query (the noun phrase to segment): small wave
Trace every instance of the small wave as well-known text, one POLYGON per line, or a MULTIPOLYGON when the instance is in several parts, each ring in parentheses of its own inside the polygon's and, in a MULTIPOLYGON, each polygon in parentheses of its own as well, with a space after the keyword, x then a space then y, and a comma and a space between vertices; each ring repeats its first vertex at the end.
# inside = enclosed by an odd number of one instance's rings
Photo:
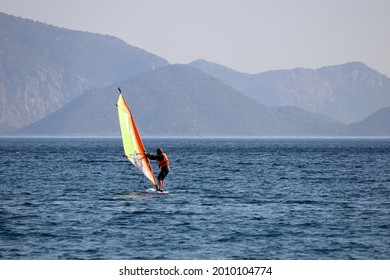
POLYGON ((323 201, 311 200, 288 200, 284 202, 287 204, 321 204, 325 203, 323 201))

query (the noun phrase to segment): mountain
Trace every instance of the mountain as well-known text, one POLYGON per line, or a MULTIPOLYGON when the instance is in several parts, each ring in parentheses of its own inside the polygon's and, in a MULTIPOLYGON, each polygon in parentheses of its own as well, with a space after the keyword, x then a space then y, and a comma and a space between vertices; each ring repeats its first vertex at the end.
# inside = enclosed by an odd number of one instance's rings
POLYGON ((239 72, 201 59, 188 65, 171 65, 164 59, 132 46, 112 36, 69 30, 0 13, 0 134, 20 132, 27 134, 70 135, 119 135, 115 105, 117 97, 116 86, 120 85, 131 106, 142 133, 151 136, 329 136, 352 135, 387 135, 386 121, 389 116, 381 108, 390 106, 390 83, 387 77, 358 62, 326 67, 315 70, 300 68, 289 70, 270 71, 253 75, 239 72), (361 122, 361 120, 378 110, 379 111, 361 122))
MULTIPOLYGON (((288 107, 270 108, 259 104, 243 94, 218 80, 192 67, 185 65, 171 65, 154 70, 123 81, 119 84, 132 112, 141 134, 145 136, 263 136, 338 135, 346 126, 319 114, 310 113, 298 108, 288 107)), ((27 134, 72 135, 119 135, 119 128, 117 112, 115 105, 118 97, 117 84, 103 88, 86 91, 83 95, 75 99, 61 109, 42 120, 24 129, 23 133, 27 134)))
POLYGON ((349 130, 347 134, 357 136, 390 136, 390 107, 386 107, 388 108, 383 108, 372 114, 367 118, 362 121, 354 123, 349 125, 349 130))
POLYGON ((74 98, 80 95, 87 89, 104 86, 123 79, 164 66, 168 65, 167 61, 136 47, 129 45, 123 41, 112 36, 69 30, 45 24, 0 13, 0 134, 14 131, 43 118, 52 112, 57 110, 74 98))
POLYGON ((217 78, 255 100, 261 104, 269 106, 295 106, 311 112, 317 112, 346 123, 350 123, 362 120, 374 112, 384 107, 390 106, 390 79, 359 62, 354 62, 341 65, 325 67, 316 70, 300 68, 289 70, 270 71, 257 74, 248 74, 239 72, 214 63, 203 60, 198 60, 190 63, 191 66, 217 78))

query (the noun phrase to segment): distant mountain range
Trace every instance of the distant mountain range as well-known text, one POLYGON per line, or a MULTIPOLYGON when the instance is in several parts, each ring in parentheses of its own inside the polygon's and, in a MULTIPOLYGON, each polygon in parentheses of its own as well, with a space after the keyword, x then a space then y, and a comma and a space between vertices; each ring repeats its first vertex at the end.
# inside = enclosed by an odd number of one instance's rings
MULTIPOLYGON (((292 107, 284 107, 272 108, 261 105, 220 81, 189 66, 183 65, 170 65, 138 76, 124 81, 120 83, 123 92, 131 108, 142 135, 157 136, 248 136, 319 135, 338 135, 343 132, 344 125, 319 114, 311 113, 292 107)), ((24 132, 29 134, 92 135, 119 135, 118 117, 115 105, 118 95, 116 86, 108 87, 88 92, 77 98, 49 117, 26 128, 24 132)))
POLYGON ((359 122, 354 123, 349 125, 347 135, 354 136, 360 136, 364 135, 373 136, 390 136, 390 107, 386 107, 388 108, 383 108, 376 112, 372 114, 367 118, 359 122))
POLYGON ((10 16, 0 13, 0 134, 55 135, 119 135, 119 124, 115 105, 118 97, 117 86, 120 86, 131 108, 142 135, 149 136, 372 136, 390 136, 389 126, 390 114, 390 94, 389 79, 359 62, 322 68, 317 70, 302 69, 271 71, 254 75, 242 73, 204 60, 196 61, 188 65, 171 65, 164 59, 132 46, 114 37, 69 30, 10 16))
POLYGON ((317 70, 300 68, 289 70, 270 71, 257 74, 248 74, 239 72, 220 65, 202 60, 191 62, 190 65, 222 81, 262 104, 269 106, 295 106, 310 112, 320 113, 345 123, 359 122, 381 108, 390 106, 390 79, 360 62, 354 62, 341 65, 324 67, 317 70))
POLYGON ((41 119, 60 108, 71 100, 80 95, 87 89, 109 85, 115 81, 122 80, 140 73, 149 71, 169 64, 166 60, 127 44, 118 38, 85 32, 73 31, 0 13, 0 134, 14 131, 41 119))

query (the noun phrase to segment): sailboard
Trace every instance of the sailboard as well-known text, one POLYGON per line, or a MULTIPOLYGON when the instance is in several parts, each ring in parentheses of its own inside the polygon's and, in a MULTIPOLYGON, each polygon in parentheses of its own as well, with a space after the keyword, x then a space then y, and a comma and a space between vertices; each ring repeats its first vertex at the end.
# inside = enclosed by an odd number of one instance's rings
POLYGON ((150 194, 169 194, 169 191, 159 191, 155 189, 157 188, 149 188, 151 189, 147 189, 146 192, 150 194))
POLYGON ((135 166, 151 181, 154 186, 156 186, 156 180, 148 158, 146 156, 146 151, 138 130, 129 107, 125 100, 119 87, 118 86, 119 93, 119 97, 117 103, 118 114, 123 145, 124 150, 124 154, 131 163, 135 166))

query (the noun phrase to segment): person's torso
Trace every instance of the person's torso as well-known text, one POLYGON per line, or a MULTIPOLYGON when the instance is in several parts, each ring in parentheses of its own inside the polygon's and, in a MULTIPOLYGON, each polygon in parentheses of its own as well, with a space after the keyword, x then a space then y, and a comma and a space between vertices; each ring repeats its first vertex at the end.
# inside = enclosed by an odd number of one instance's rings
POLYGON ((163 169, 163 168, 169 171, 170 167, 169 169, 169 161, 167 156, 164 152, 158 160, 158 164, 161 169, 163 169))

